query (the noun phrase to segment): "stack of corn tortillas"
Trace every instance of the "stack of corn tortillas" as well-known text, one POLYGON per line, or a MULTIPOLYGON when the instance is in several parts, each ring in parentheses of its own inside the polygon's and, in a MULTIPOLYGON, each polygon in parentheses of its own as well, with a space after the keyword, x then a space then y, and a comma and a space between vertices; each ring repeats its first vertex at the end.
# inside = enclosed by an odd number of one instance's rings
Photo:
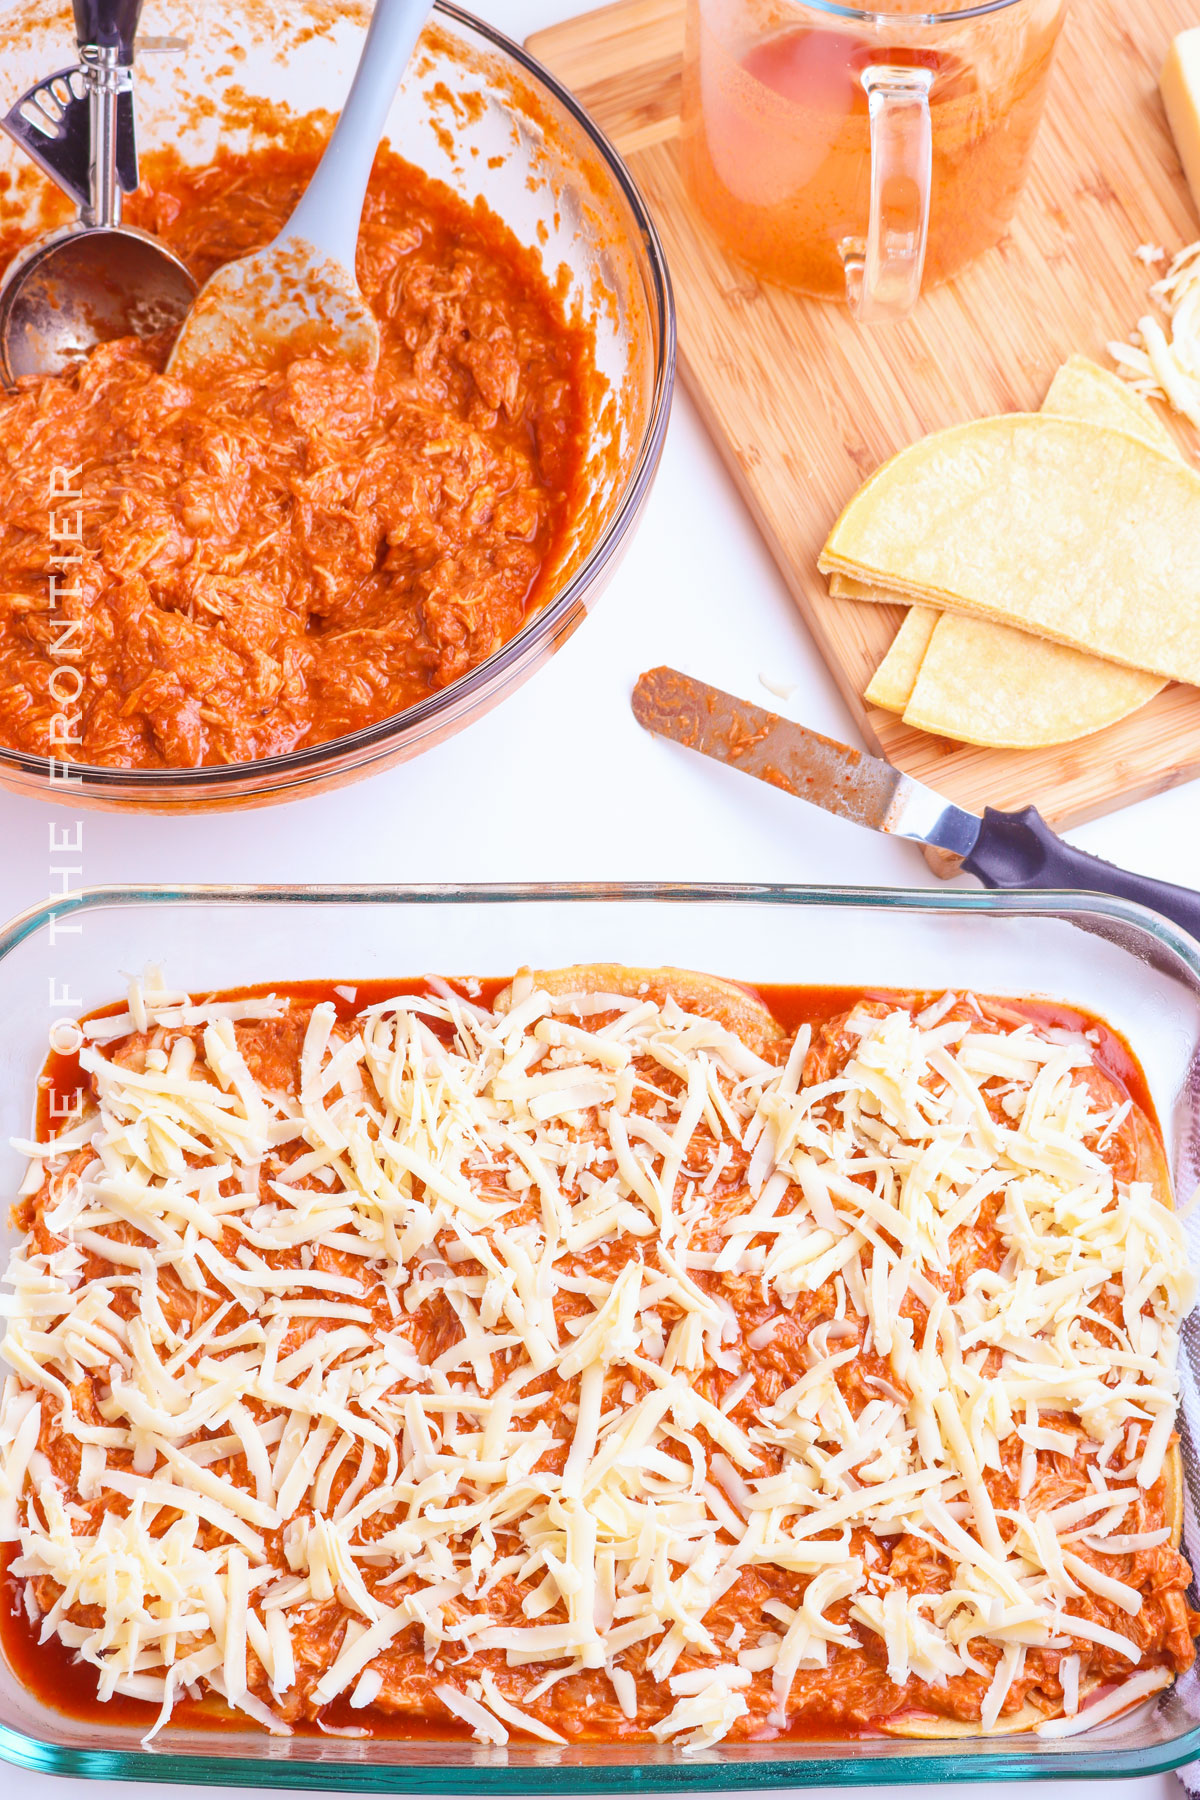
POLYGON ((1171 679, 1200 685, 1200 476, 1188 466, 1148 403, 1121 380, 1082 357, 1073 357, 1056 375, 1040 412, 986 419, 935 434, 889 460, 861 489, 837 521, 819 562, 834 596, 911 606, 902 625, 865 697, 926 731, 965 743, 1025 749, 1066 742, 1116 722, 1147 702, 1171 679))

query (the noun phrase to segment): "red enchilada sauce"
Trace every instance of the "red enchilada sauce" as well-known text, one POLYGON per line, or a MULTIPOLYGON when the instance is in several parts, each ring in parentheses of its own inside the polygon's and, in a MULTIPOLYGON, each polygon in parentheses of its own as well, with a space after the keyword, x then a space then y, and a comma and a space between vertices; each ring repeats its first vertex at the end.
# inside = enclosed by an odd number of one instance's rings
MULTIPOLYGON (((239 763, 322 743, 391 717, 464 676, 508 641, 547 596, 582 502, 582 465, 594 369, 590 330, 569 323, 537 260, 485 206, 471 206, 385 149, 376 160, 357 253, 359 282, 380 323, 381 360, 374 376, 311 355, 275 371, 223 366, 192 381, 164 374, 169 337, 101 345, 78 370, 0 394, 0 747, 131 770, 239 763)), ((287 218, 313 170, 320 146, 282 143, 194 171, 163 155, 147 158, 143 186, 127 205, 128 222, 158 234, 202 282, 217 267, 267 243, 287 218)), ((22 235, 0 232, 0 267, 22 246, 22 235)))
MULTIPOLYGON (((860 1650, 837 1653, 832 1667, 798 1674, 788 1729, 770 1728, 757 1705, 731 1738, 868 1737, 907 1716, 976 1722, 986 1681, 956 1676, 932 1690, 914 1676, 902 1690, 889 1680, 883 1644, 862 1629, 860 1650)), ((0 1610, 0 1646, 15 1674, 39 1699, 71 1716, 149 1728, 157 1708, 124 1696, 98 1701, 95 1672, 54 1639, 43 1645, 23 1606, 23 1586, 5 1566, 0 1610)), ((383 1703, 352 1710, 344 1695, 327 1707, 299 1704, 288 1713, 294 1729, 308 1733, 331 1729, 406 1739, 469 1735, 428 1691, 434 1684, 399 1645, 386 1657, 383 1703)), ((243 1051, 260 1081, 293 1078, 297 1025, 319 1001, 333 1005, 343 1026, 364 1008, 400 993, 429 993, 425 981, 311 982, 244 988, 218 996, 224 1000, 283 993, 291 1000, 290 1019, 239 1027, 243 1051)), ((844 1053, 844 1021, 855 1007, 920 1010, 937 996, 872 989, 761 986, 747 990, 783 1029, 781 1055, 802 1023, 814 1028, 804 1081, 822 1080, 844 1053)), ((1143 1613, 1119 1624, 1143 1645, 1142 1666, 1189 1667, 1199 1621, 1184 1599, 1190 1571, 1173 1546, 1165 1544, 1124 1558, 1123 1577, 1142 1590, 1143 1613)), ((1049 1000, 981 1000, 980 1028, 1010 1029, 1026 1021, 1040 1033, 1085 1034, 1107 1103, 1129 1099, 1161 1139, 1144 1074, 1125 1041, 1100 1019, 1049 1000)), ((532 1710, 571 1741, 645 1740, 644 1724, 624 1718, 603 1669, 567 1675, 532 1710)), ((820 1294, 799 1296, 791 1313, 792 1326, 761 1351, 750 1352, 747 1341, 758 1314, 749 1292, 733 1302, 745 1334, 739 1351, 766 1395, 802 1372, 805 1335, 826 1316, 820 1294)), ((763 1623, 763 1602, 793 1593, 796 1577, 767 1568, 746 1573, 714 1609, 714 1623, 726 1627, 736 1615, 751 1633, 763 1623)), ((54 1054, 47 1062, 39 1098, 40 1132, 69 1109, 86 1080, 74 1055, 54 1054)), ((889 1558, 896 1578, 939 1586, 943 1577, 932 1549, 909 1540, 879 1540, 875 1551, 889 1558)), ((1040 1452, 1039 1495, 1043 1508, 1087 1491, 1086 1471, 1072 1457, 1040 1452)), ((1031 1689, 1053 1703, 1061 1651, 1029 1651, 1024 1681, 1014 1688, 1004 1712, 1014 1712, 1031 1689)), ((952 1282, 995 1254, 982 1213, 956 1253, 952 1282)), ((213 1695, 199 1702, 182 1699, 173 1715, 177 1725, 241 1725, 213 1695)), ((1125 1137, 1119 1127, 1105 1155, 1127 1180, 1136 1173, 1137 1126, 1125 1137)), ((336 1655, 345 1618, 324 1620, 312 1649, 318 1673, 336 1655)), ((1143 1530, 1168 1521, 1167 1483, 1161 1477, 1140 1503, 1143 1530)), ((1129 1672, 1119 1655, 1101 1650, 1092 1675, 1110 1682, 1129 1672)), ((463 987, 469 998, 489 1008, 506 982, 492 979, 463 987)), ((1007 1467, 988 1474, 999 1506, 1014 1475, 1007 1467)), ((1094 1619, 1108 1618, 1104 1604, 1086 1591, 1079 1610, 1094 1619)), ((652 1703, 656 1685, 648 1674, 637 1674, 638 1703, 652 1703)), ((298 1667, 311 1660, 300 1650, 298 1667)))

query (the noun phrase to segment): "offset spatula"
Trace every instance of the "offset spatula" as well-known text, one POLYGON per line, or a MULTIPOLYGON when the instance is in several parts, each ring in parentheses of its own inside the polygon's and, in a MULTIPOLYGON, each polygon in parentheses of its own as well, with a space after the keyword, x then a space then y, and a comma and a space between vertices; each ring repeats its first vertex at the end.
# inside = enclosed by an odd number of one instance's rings
POLYGON ((1047 825, 1033 806, 1009 813, 987 808, 982 818, 951 803, 889 764, 665 666, 644 673, 633 689, 633 713, 645 728, 729 765, 848 820, 941 851, 990 888, 1024 887, 1099 892, 1134 901, 1154 910, 1200 940, 1200 893, 1125 871, 1065 843, 1047 825))

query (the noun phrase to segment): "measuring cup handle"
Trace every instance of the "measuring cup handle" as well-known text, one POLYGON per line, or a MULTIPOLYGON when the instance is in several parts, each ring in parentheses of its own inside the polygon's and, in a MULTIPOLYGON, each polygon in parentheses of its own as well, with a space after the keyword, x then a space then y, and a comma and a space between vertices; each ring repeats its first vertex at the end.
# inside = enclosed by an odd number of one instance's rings
POLYGON ((919 295, 926 253, 932 173, 932 127, 929 97, 934 71, 923 67, 882 64, 864 68, 860 78, 868 99, 871 151, 870 213, 867 240, 845 259, 848 299, 856 318, 864 324, 900 321, 911 311, 919 295))

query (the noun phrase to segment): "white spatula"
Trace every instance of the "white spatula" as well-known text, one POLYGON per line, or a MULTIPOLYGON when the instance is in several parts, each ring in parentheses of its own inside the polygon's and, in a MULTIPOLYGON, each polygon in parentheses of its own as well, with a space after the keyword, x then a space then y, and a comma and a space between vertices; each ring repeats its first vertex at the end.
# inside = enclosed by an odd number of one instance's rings
POLYGON ((379 359, 379 328, 357 285, 355 256, 365 190, 390 106, 429 10, 429 0, 377 0, 354 79, 338 123, 308 187, 284 229, 267 247, 216 271, 198 295, 171 353, 167 371, 188 378, 210 363, 260 363, 274 368, 319 349, 368 371, 379 359))

